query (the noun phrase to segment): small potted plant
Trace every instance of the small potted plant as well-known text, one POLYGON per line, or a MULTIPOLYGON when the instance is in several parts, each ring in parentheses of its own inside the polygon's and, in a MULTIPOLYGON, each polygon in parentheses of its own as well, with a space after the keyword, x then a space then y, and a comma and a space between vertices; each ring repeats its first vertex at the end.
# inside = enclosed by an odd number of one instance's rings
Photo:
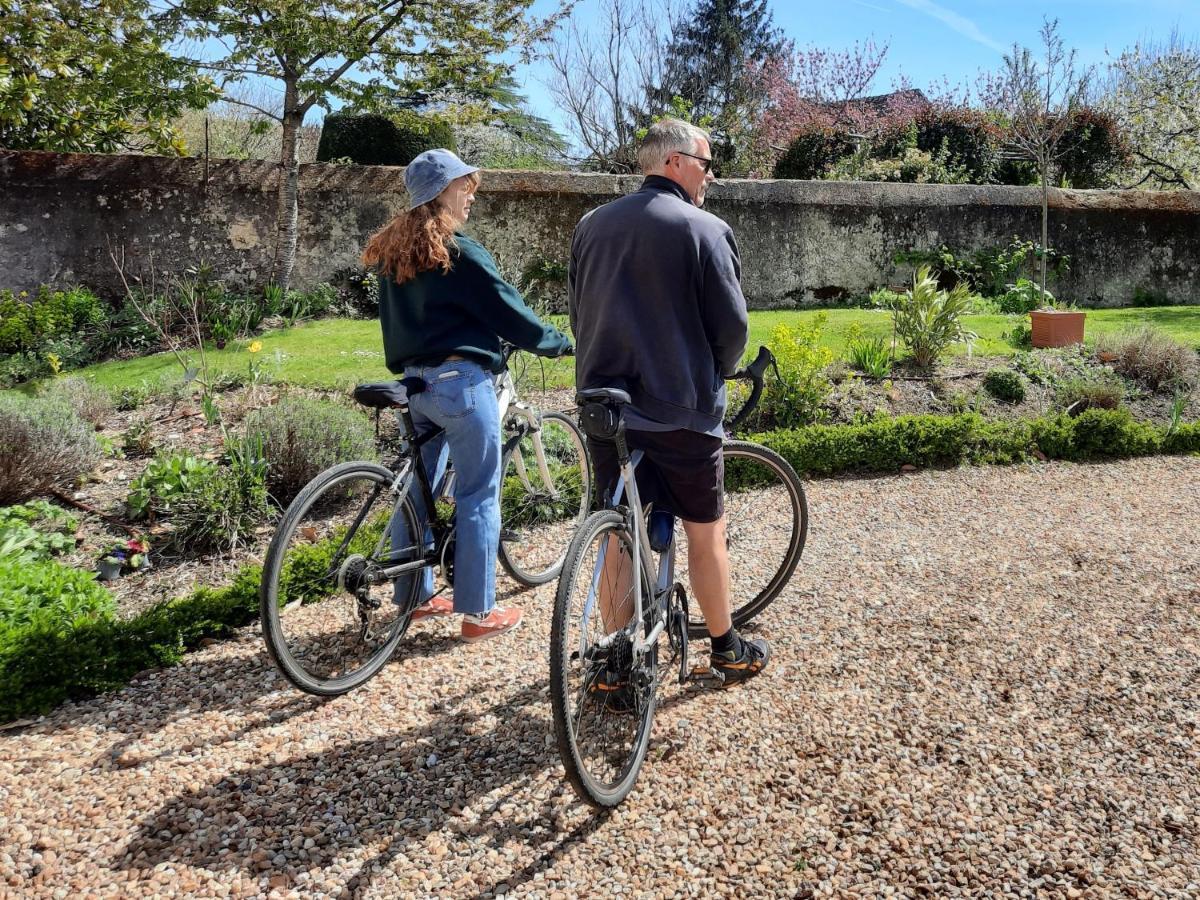
POLYGON ((117 579, 126 571, 149 568, 149 544, 145 538, 132 538, 124 543, 113 545, 98 560, 98 579, 107 581, 117 579))

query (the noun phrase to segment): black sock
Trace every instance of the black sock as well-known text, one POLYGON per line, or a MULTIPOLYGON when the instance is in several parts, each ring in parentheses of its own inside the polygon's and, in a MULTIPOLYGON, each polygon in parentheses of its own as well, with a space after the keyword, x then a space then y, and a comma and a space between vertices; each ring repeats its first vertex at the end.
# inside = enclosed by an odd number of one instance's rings
POLYGON ((741 655, 741 641, 735 630, 731 627, 725 634, 718 636, 712 636, 710 639, 713 653, 727 653, 732 651, 735 659, 741 655))

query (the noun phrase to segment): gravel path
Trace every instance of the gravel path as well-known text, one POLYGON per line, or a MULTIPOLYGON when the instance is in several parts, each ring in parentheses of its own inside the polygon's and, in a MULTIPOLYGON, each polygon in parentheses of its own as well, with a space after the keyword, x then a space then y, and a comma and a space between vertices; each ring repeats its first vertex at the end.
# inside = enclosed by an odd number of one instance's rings
POLYGON ((880 896, 1196 896, 1200 888, 1200 459, 1158 458, 1110 464, 971 469, 809 484, 813 525, 801 570, 758 628, 774 642, 775 662, 757 683, 722 694, 665 693, 646 767, 630 801, 606 818, 596 818, 565 789, 552 742, 545 659, 552 585, 521 597, 528 621, 516 635, 491 645, 459 645, 446 621, 415 625, 406 654, 363 690, 325 703, 281 687, 254 632, 194 654, 179 668, 146 674, 121 693, 68 707, 24 730, 0 733, 0 891, 22 896, 296 896, 657 895, 880 896))

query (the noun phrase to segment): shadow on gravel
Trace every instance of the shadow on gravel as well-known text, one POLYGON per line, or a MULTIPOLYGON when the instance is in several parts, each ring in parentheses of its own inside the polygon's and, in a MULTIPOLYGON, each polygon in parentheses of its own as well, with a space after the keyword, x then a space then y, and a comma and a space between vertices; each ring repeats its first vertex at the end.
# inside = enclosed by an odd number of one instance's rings
MULTIPOLYGON (((186 656, 180 666, 143 672, 119 694, 119 700, 137 708, 132 724, 137 730, 124 732, 96 761, 102 767, 109 761, 122 768, 148 763, 184 750, 191 752, 242 739, 262 727, 274 726, 319 707, 330 699, 308 695, 292 687, 276 670, 259 636, 238 642, 255 652, 200 662, 186 656), (158 753, 141 755, 136 747, 144 734, 155 733, 198 714, 210 714, 214 712, 230 712, 238 715, 238 726, 225 732, 189 735, 186 746, 171 744, 158 753)), ((418 633, 405 638, 388 666, 403 665, 408 658, 427 659, 456 648, 457 640, 440 634, 418 633)), ((105 702, 103 698, 55 715, 53 724, 45 723, 49 732, 74 723, 74 719, 96 715, 95 704, 105 702)))
POLYGON ((113 856, 112 867, 125 870, 150 869, 162 862, 259 875, 285 875, 292 885, 299 871, 330 868, 340 857, 339 867, 353 873, 342 887, 342 896, 353 896, 368 886, 374 874, 439 832, 428 851, 452 856, 466 845, 502 850, 514 842, 528 844, 536 861, 509 878, 526 878, 552 863, 555 857, 603 820, 557 838, 562 805, 550 797, 535 804, 521 796, 538 775, 558 764, 556 752, 545 740, 553 728, 542 711, 549 708, 546 682, 523 688, 501 702, 473 712, 460 708, 474 696, 466 693, 433 706, 438 721, 368 741, 330 747, 327 752, 296 756, 230 775, 204 787, 177 795, 141 824, 133 838, 113 856), (385 841, 375 856, 346 863, 348 850, 385 841), (463 809, 471 800, 494 791, 497 797, 482 808, 463 809))

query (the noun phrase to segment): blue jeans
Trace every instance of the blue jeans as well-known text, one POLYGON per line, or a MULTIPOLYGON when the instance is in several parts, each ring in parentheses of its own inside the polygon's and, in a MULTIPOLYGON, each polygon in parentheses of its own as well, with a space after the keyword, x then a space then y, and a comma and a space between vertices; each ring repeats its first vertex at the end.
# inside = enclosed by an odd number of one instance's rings
MULTIPOLYGON (((493 376, 474 361, 453 360, 435 366, 413 366, 405 368, 405 376, 422 378, 428 386, 426 391, 410 397, 410 410, 418 435, 440 426, 444 432, 421 447, 422 458, 437 497, 445 475, 447 458, 453 458, 455 476, 453 494, 456 510, 456 541, 454 555, 454 612, 486 616, 495 603, 495 570, 500 530, 499 498, 501 454, 500 423, 493 376)), ((393 549, 410 545, 406 523, 397 516, 392 533, 393 549)), ((429 567, 420 573, 419 602, 423 602, 433 595, 433 572, 429 567)), ((428 514, 420 488, 415 482, 410 492, 420 523, 427 524, 428 514)), ((395 596, 398 602, 407 598, 413 574, 395 579, 395 596)), ((432 543, 432 532, 426 525, 424 537, 427 546, 432 543)))

